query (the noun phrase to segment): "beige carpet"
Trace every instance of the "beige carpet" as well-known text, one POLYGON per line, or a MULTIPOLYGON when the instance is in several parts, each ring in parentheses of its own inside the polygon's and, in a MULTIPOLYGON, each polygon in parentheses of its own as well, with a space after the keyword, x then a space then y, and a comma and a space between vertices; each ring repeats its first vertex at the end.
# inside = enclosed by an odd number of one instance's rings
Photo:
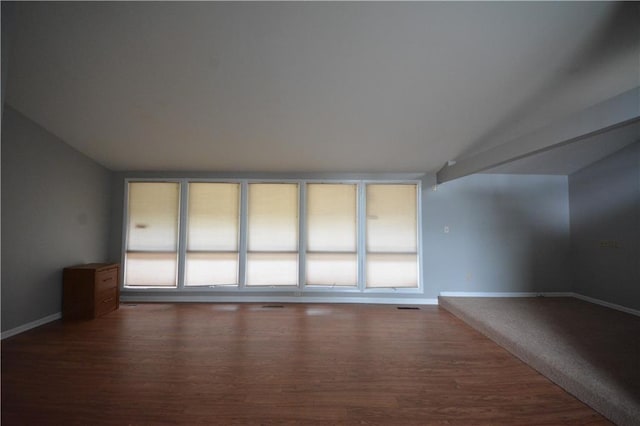
POLYGON ((475 298, 439 297, 440 307, 449 311, 489 337, 573 395, 619 425, 640 425, 640 317, 572 298, 475 298))

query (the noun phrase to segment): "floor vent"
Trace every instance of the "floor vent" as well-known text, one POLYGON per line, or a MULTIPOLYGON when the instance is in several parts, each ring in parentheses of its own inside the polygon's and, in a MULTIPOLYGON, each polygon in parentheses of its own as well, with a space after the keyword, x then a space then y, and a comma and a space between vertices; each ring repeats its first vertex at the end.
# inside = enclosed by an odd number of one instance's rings
POLYGON ((284 306, 282 305, 263 305, 262 308, 284 308, 284 306))
POLYGON ((398 306, 397 309, 404 310, 417 310, 421 309, 419 307, 407 306, 398 306))

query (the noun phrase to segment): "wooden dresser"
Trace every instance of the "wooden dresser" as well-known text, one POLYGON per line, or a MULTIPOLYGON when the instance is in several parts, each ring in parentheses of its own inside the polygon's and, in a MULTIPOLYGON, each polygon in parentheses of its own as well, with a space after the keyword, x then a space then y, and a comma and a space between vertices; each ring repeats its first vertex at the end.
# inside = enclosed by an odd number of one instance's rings
POLYGON ((65 268, 63 274, 63 319, 93 319, 119 308, 119 265, 114 263, 94 263, 65 268))

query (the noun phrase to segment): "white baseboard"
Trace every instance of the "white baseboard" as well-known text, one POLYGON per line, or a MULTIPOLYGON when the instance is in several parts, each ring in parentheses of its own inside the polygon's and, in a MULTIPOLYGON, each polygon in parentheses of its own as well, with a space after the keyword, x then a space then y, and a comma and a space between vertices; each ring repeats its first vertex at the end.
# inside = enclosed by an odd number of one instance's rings
POLYGON ((503 298, 526 297, 573 297, 575 293, 567 292, 440 292, 440 296, 447 297, 486 297, 503 298))
POLYGON ((34 328, 48 323, 62 318, 61 311, 56 313, 22 325, 9 330, 5 331, 1 333, 1 338, 2 340, 13 336, 34 328))
POLYGON ((640 316, 640 310, 638 310, 587 296, 578 293, 570 292, 441 292, 439 296, 448 297, 523 297, 571 297, 627 313, 637 316, 640 316))
POLYGON ((637 316, 640 316, 640 310, 635 310, 637 309, 630 308, 609 302, 583 295, 582 294, 574 293, 572 296, 581 300, 596 304, 613 309, 627 313, 637 316))
POLYGON ((254 303, 347 303, 372 304, 388 304, 411 305, 438 305, 437 298, 380 298, 358 297, 316 297, 294 296, 194 296, 159 295, 149 296, 123 296, 119 299, 124 303, 138 302, 142 303, 146 302, 185 303, 204 303, 208 302, 243 303, 241 302, 254 303))

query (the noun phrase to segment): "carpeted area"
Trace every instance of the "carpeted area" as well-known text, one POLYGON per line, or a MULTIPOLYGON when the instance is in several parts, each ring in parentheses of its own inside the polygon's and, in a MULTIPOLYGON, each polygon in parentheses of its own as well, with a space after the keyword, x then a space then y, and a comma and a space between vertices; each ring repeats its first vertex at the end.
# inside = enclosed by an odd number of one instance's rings
POLYGON ((440 307, 449 311, 489 337, 557 384, 619 425, 640 425, 640 317, 618 311, 573 298, 483 298, 439 297, 440 307))

